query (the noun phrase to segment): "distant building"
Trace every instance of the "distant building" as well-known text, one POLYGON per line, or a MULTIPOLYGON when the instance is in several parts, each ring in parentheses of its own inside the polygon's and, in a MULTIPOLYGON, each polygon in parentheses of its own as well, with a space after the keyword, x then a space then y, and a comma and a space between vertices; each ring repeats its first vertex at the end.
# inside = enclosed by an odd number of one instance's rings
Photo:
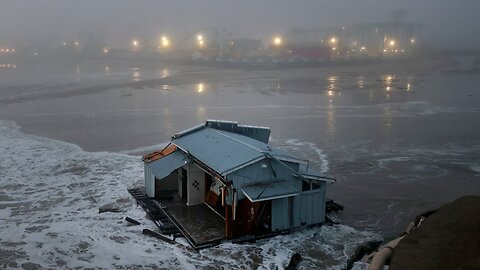
POLYGON ((391 22, 387 23, 370 23, 358 24, 352 27, 343 27, 334 31, 325 39, 325 43, 329 45, 332 49, 332 53, 336 55, 350 56, 354 57, 358 56, 381 57, 392 57, 408 55, 414 53, 418 46, 419 32, 420 26, 412 23, 396 22, 391 22))
POLYGON ((331 50, 329 47, 321 45, 291 45, 289 47, 291 52, 290 56, 292 60, 307 61, 326 61, 330 60, 330 56, 331 50))
POLYGON ((269 128, 239 125, 235 122, 209 120, 204 124, 174 135, 169 145, 161 151, 152 153, 144 157, 146 195, 160 203, 187 237, 195 245, 201 245, 215 240, 239 238, 248 235, 265 235, 290 230, 307 225, 320 224, 325 221, 325 195, 327 184, 334 180, 314 170, 308 161, 295 157, 268 144, 270 132, 269 128))
POLYGON ((368 24, 360 24, 353 27, 350 38, 350 48, 356 49, 360 51, 363 48, 368 55, 399 55, 411 53, 414 51, 417 46, 419 34, 419 26, 412 23, 372 23, 368 24))
POLYGON ((230 58, 240 59, 251 58, 255 58, 260 56, 263 49, 263 45, 260 39, 249 39, 243 38, 241 39, 233 39, 229 41, 228 46, 228 51, 230 58))

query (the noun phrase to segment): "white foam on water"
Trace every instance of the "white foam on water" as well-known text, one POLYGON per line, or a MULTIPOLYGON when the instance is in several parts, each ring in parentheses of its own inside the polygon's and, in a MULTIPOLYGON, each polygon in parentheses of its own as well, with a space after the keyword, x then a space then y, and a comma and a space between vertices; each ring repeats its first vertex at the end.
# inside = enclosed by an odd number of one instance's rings
POLYGON ((475 164, 475 165, 470 166, 470 169, 476 172, 476 173, 480 173, 480 166, 479 164, 475 164))
POLYGON ((448 174, 448 170, 445 169, 436 164, 433 159, 425 157, 413 156, 399 156, 397 157, 381 158, 377 160, 377 166, 373 168, 373 173, 377 173, 381 171, 385 178, 398 180, 402 183, 406 183, 426 179, 444 176, 448 174), (387 171, 391 171, 391 173, 384 173, 387 171))
POLYGON ((283 148, 294 151, 296 154, 300 154, 304 155, 306 150, 312 152, 316 160, 311 160, 311 158, 305 157, 306 159, 310 160, 314 163, 318 163, 320 168, 320 172, 328 172, 329 168, 329 164, 326 153, 324 154, 323 150, 316 146, 316 144, 312 142, 307 142, 301 141, 297 139, 289 139, 285 141, 285 145, 283 148))
POLYGON ((462 146, 452 143, 450 143, 428 147, 424 145, 406 145, 402 146, 378 145, 373 141, 363 141, 339 147, 343 156, 341 160, 348 165, 348 170, 356 174, 369 175, 380 175, 386 180, 392 180, 401 183, 406 183, 442 177, 451 174, 455 167, 462 167, 468 171, 476 171, 471 167, 479 164, 475 161, 479 160, 480 144, 474 144, 470 146, 462 146))
POLYGON ((140 157, 117 153, 100 152, 90 153, 73 144, 25 134, 13 123, 0 120, 0 229, 1 233, 0 246, 0 268, 21 268, 24 263, 35 263, 41 268, 90 268, 113 269, 117 268, 196 269, 202 268, 245 269, 251 268, 270 269, 283 269, 294 252, 298 252, 305 258, 302 262, 305 268, 338 269, 344 267, 347 258, 360 243, 373 239, 379 239, 378 235, 367 232, 360 232, 343 225, 318 227, 260 241, 254 244, 237 245, 228 243, 198 252, 189 251, 182 244, 172 245, 141 234, 143 228, 156 230, 155 224, 147 219, 145 213, 128 193, 126 189, 143 184, 143 168, 140 157), (107 212, 99 214, 98 207, 113 203, 123 211, 116 213, 107 212), (142 226, 128 226, 124 219, 127 215, 141 222, 142 226))
POLYGON ((357 262, 355 262, 352 268, 352 270, 364 270, 368 268, 369 264, 361 261, 357 262))
POLYGON ((386 158, 378 159, 377 161, 378 167, 383 168, 385 168, 388 163, 395 162, 404 162, 412 160, 412 158, 410 157, 389 157, 391 158, 386 158))

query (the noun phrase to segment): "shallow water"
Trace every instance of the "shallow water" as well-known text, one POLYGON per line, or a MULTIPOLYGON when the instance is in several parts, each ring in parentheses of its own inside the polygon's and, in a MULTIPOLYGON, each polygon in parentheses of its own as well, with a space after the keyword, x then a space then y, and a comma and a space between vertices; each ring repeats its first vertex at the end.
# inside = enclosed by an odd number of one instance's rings
POLYGON ((76 65, 18 65, 12 70, 0 70, 0 119, 13 121, 21 127, 21 132, 13 122, 2 121, 0 131, 1 158, 0 165, 0 215, 2 231, 0 246, 0 265, 20 266, 28 261, 52 268, 67 263, 69 267, 93 265, 106 268, 139 265, 146 267, 196 268, 213 267, 258 267, 267 269, 285 266, 292 252, 299 252, 305 257, 304 266, 337 269, 342 267, 356 245, 369 239, 379 239, 379 233, 387 237, 401 233, 410 219, 421 212, 465 194, 480 194, 480 92, 480 76, 463 74, 445 76, 442 72, 392 66, 369 68, 356 67, 261 71, 256 72, 237 70, 213 71, 209 68, 173 67, 156 64, 132 66, 89 62, 76 65), (126 227, 123 218, 128 215, 143 221, 145 227, 154 228, 127 193, 126 188, 142 184, 142 168, 139 155, 161 147, 174 133, 198 124, 207 119, 237 120, 241 123, 272 127, 271 143, 303 158, 311 159, 314 167, 335 177, 338 181, 329 187, 329 196, 347 208, 335 217, 346 225, 317 228, 242 246, 228 244, 193 254, 180 246, 170 246, 142 236, 138 227, 126 227), (117 201, 127 212, 98 214, 98 206, 117 201), (239 265, 234 258, 245 258, 239 265))

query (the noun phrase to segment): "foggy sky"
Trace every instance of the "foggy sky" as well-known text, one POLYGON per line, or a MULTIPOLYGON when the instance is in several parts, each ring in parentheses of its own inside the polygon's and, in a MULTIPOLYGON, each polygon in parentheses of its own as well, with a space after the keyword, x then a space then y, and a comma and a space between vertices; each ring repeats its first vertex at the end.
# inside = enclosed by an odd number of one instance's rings
POLYGON ((236 37, 267 38, 275 34, 283 34, 293 27, 312 29, 324 29, 330 27, 348 26, 356 23, 392 21, 392 10, 404 9, 408 11, 404 21, 422 24, 421 37, 437 47, 480 48, 480 35, 477 29, 480 25, 480 0, 402 0, 298 0, 294 1, 282 0, 173 0, 169 1, 147 0, 0 0, 0 43, 16 44, 16 42, 33 41, 51 45, 60 43, 64 40, 78 40, 87 35, 102 37, 109 43, 124 42, 133 38, 155 37, 166 33, 180 41, 195 33, 215 29, 225 29, 236 37))

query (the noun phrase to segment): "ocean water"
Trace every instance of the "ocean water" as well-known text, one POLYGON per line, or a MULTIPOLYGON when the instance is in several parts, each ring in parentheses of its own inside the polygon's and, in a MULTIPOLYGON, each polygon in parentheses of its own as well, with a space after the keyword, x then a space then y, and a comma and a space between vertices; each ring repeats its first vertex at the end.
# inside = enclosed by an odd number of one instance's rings
MULTIPOLYGON (((402 233, 409 221, 419 214, 466 194, 480 195, 480 76, 476 74, 446 74, 437 69, 407 66, 349 67, 285 70, 216 70, 205 67, 166 66, 161 64, 112 64, 93 62, 75 64, 30 65, 18 63, 14 69, 0 69, 0 268, 20 268, 38 265, 44 268, 120 268, 227 269, 236 268, 283 269, 293 252, 299 252, 305 259, 301 265, 304 269, 341 269, 358 244, 370 240, 394 237, 402 233), (156 229, 127 192, 127 188, 143 185, 141 155, 163 147, 173 134, 201 123, 207 119, 235 120, 243 124, 266 126, 272 129, 271 144, 310 161, 312 167, 337 179, 328 189, 328 197, 345 206, 345 210, 332 217, 344 225, 319 227, 244 245, 224 244, 198 253, 189 251, 180 238, 178 245, 168 245, 140 234, 143 228, 156 229), (108 204, 116 204, 123 212, 98 214, 98 208, 108 204), (128 226, 124 219, 127 215, 142 222, 142 226, 128 226)), ((357 264, 359 270, 366 265, 357 264)))
POLYGON ((281 269, 287 265, 292 254, 296 252, 301 253, 304 259, 301 264, 303 268, 341 269, 356 247, 367 240, 380 240, 381 236, 372 232, 358 231, 345 225, 325 226, 298 231, 291 235, 279 236, 256 243, 239 245, 228 243, 198 252, 188 250, 186 240, 178 239, 178 244, 172 245, 141 234, 142 228, 155 229, 155 225, 147 219, 143 210, 128 193, 126 189, 143 184, 143 168, 140 156, 108 152, 88 152, 73 144, 22 133, 14 123, 0 120, 0 229, 1 233, 0 248, 0 268, 36 267, 43 269, 71 268, 128 269, 132 268, 155 269, 196 269, 200 268, 215 269, 281 269), (109 205, 122 209, 119 213, 108 212, 99 214, 98 207, 109 205), (130 226, 124 219, 127 215, 141 222, 141 226, 130 226))

